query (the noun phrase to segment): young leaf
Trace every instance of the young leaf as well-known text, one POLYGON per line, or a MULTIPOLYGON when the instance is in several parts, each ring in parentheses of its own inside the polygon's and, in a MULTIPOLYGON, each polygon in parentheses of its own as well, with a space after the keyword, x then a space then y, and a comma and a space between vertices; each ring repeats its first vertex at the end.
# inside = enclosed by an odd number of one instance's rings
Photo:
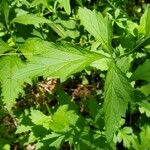
POLYGON ((75 126, 76 123, 78 119, 78 115, 77 114, 76 115, 74 111, 70 110, 68 110, 68 106, 67 105, 63 105, 58 108, 58 109, 54 114, 52 118, 52 122, 50 123, 50 127, 53 131, 58 132, 64 131, 68 130, 71 125, 75 126))
POLYGON ((139 32, 144 33, 146 36, 150 34, 150 5, 148 5, 147 8, 144 13, 142 17, 141 17, 139 29, 139 32))
POLYGON ((69 76, 74 73, 80 71, 85 68, 85 66, 89 65, 94 61, 101 58, 104 58, 104 56, 93 52, 87 51, 81 48, 70 46, 72 45, 66 44, 62 44, 60 43, 56 44, 38 39, 30 39, 23 45, 21 49, 20 49, 25 56, 27 58, 28 62, 25 67, 19 70, 14 76, 15 79, 22 79, 28 77, 35 77, 43 75, 43 76, 47 76, 58 77, 63 81, 69 76))
POLYGON ((112 28, 110 20, 109 21, 108 17, 104 18, 101 13, 99 13, 94 10, 92 11, 86 8, 79 8, 79 11, 78 11, 81 22, 84 26, 87 31, 92 35, 96 38, 95 39, 99 41, 102 45, 105 50, 107 50, 107 52, 111 53, 112 49, 111 45, 112 35, 112 28))
POLYGON ((131 101, 131 97, 132 89, 130 84, 126 78, 118 68, 117 68, 114 63, 110 68, 107 74, 107 76, 105 84, 105 94, 104 107, 105 117, 106 135, 108 141, 111 141, 113 137, 113 135, 117 130, 119 126, 119 123, 121 119, 121 117, 125 115, 126 110, 128 106, 128 102, 131 101))
POLYGON ((7 51, 12 49, 10 46, 1 39, 0 40, 0 54, 1 54, 7 51))
MULTIPOLYGON (((13 74, 18 70, 23 67, 23 64, 21 60, 16 56, 5 56, 0 59, 0 79, 2 90, 2 94, 4 105, 5 103, 7 108, 9 111, 15 102, 16 97, 17 98, 19 93, 23 93, 24 92, 22 88, 23 81, 20 80, 20 81, 13 79, 12 78, 13 74)), ((24 80, 27 82, 30 80, 24 80)))
POLYGON ((133 74, 131 78, 133 80, 143 80, 150 81, 150 60, 147 61, 143 64, 139 66, 133 74))

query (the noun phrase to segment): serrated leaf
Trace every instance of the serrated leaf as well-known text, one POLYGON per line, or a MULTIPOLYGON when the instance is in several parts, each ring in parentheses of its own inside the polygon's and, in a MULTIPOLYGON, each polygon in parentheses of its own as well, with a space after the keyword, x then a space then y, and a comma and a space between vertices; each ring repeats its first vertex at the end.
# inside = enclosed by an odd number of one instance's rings
POLYGON ((10 46, 1 39, 0 40, 0 54, 1 54, 7 51, 12 49, 10 46))
POLYGON ((142 16, 140 21, 139 32, 144 33, 146 36, 150 34, 150 5, 148 5, 143 15, 142 16))
POLYGON ((132 128, 128 127, 123 127, 125 128, 120 129, 117 135, 117 140, 120 144, 123 140, 123 144, 126 148, 130 148, 131 146, 132 140, 133 142, 136 137, 133 133, 133 132, 132 128))
POLYGON ((23 125, 18 126, 16 132, 14 133, 18 134, 30 131, 31 130, 31 126, 26 126, 22 124, 23 125))
POLYGON ((49 125, 51 120, 51 116, 47 116, 40 111, 38 110, 31 110, 31 114, 30 118, 32 122, 36 125, 42 125, 44 128, 49 129, 49 125))
MULTIPOLYGON (((19 80, 19 81, 16 79, 12 79, 13 74, 17 71, 24 66, 24 65, 20 59, 19 57, 15 56, 5 56, 0 59, 0 79, 2 90, 3 103, 6 104, 7 109, 10 110, 14 103, 15 103, 15 99, 17 98, 19 93, 24 93, 22 86, 23 85, 23 81, 19 80)), ((24 81, 28 82, 30 80, 26 79, 24 81)))
POLYGON ((143 80, 150 81, 150 60, 147 61, 143 64, 139 66, 133 74, 131 78, 133 80, 143 80))
POLYGON ((108 71, 105 83, 105 91, 104 108, 105 118, 106 136, 109 142, 110 141, 111 141, 113 137, 113 135, 117 130, 119 126, 119 123, 121 119, 121 117, 125 115, 126 110, 128 106, 128 102, 131 101, 131 97, 132 89, 130 84, 126 77, 123 74, 115 65, 116 64, 113 64, 108 71))
POLYGON ((86 8, 79 8, 79 11, 78 11, 81 22, 85 28, 89 33, 95 37, 95 39, 99 41, 102 45, 105 50, 107 50, 107 52, 111 53, 112 49, 111 45, 112 35, 112 27, 111 23, 108 18, 109 17, 104 18, 101 13, 99 13, 94 10, 92 11, 86 8))
POLYGON ((46 76, 58 77, 63 81, 72 74, 82 70, 83 69, 88 65, 94 61, 98 59, 103 58, 104 56, 93 52, 87 51, 83 49, 78 47, 74 47, 69 44, 62 44, 60 43, 56 44, 38 39, 31 39, 27 41, 26 42, 21 49, 20 49, 25 56, 27 58, 28 62, 25 67, 19 70, 14 76, 15 79, 22 79, 28 77, 35 77, 43 75, 43 76, 48 77, 46 76))
POLYGON ((67 105, 63 105, 61 106, 60 106, 56 112, 54 114, 52 118, 52 122, 50 123, 50 127, 53 131, 58 132, 70 130, 69 129, 70 126, 75 126, 76 123, 78 119, 78 115, 73 111, 72 110, 68 110, 68 106, 67 105))

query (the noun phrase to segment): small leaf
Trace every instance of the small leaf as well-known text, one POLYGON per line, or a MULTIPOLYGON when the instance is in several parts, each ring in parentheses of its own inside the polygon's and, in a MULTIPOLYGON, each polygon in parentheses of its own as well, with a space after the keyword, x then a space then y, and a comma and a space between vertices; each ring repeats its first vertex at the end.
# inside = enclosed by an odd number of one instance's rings
POLYGON ((131 101, 132 88, 129 82, 120 70, 113 64, 110 68, 107 74, 105 85, 105 92, 104 107, 105 117, 106 135, 108 141, 111 141, 113 137, 113 135, 117 130, 119 126, 119 123, 121 119, 121 117, 125 115, 126 110, 128 106, 128 102, 131 101))
POLYGON ((21 125, 17 127, 17 129, 15 133, 18 134, 30 131, 31 130, 31 126, 26 126, 22 124, 21 125))
POLYGON ((140 105, 139 109, 141 113, 146 113, 146 116, 149 117, 150 117, 150 103, 147 101, 143 101, 138 104, 140 105))
POLYGON ((143 80, 150 81, 150 60, 147 60, 144 64, 140 65, 133 74, 131 78, 133 80, 143 80))
POLYGON ((49 129, 49 125, 51 120, 51 117, 49 116, 47 116, 40 111, 38 110, 31 110, 31 116, 30 117, 32 122, 36 125, 41 125, 47 129, 49 129))
POLYGON ((76 115, 74 111, 70 110, 68 110, 68 106, 67 105, 63 105, 58 108, 58 109, 54 114, 52 118, 52 122, 50 123, 50 127, 53 131, 58 132, 69 130, 69 128, 72 124, 74 127, 78 119, 78 115, 76 115))
POLYGON ((112 26, 110 20, 109 21, 108 17, 104 18, 101 13, 99 13, 94 10, 92 11, 86 8, 79 8, 79 11, 78 11, 81 22, 84 26, 87 31, 92 35, 96 38, 95 39, 99 41, 102 45, 105 50, 109 53, 111 53, 112 49, 111 45, 112 35, 112 26))
POLYGON ((142 16, 140 21, 139 32, 144 33, 146 36, 150 35, 150 5, 148 5, 143 15, 142 16))

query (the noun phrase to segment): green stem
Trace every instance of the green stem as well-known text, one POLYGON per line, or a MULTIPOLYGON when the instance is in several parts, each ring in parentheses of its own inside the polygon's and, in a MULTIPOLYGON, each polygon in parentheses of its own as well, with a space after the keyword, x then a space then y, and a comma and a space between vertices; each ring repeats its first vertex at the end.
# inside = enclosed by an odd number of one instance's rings
POLYGON ((48 106, 47 102, 44 102, 45 105, 49 114, 52 115, 52 113, 49 106, 48 106))

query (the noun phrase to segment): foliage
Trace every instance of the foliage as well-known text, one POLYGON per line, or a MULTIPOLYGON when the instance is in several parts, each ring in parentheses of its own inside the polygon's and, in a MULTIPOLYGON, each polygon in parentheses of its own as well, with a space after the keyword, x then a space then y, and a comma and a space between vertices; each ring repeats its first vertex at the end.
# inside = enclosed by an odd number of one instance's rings
POLYGON ((13 149, 34 149, 38 150, 57 149, 70 149, 80 150, 84 149, 99 150, 125 149, 146 150, 150 150, 150 123, 149 119, 150 115, 150 39, 150 6, 145 2, 139 0, 137 6, 134 2, 109 0, 111 1, 95 0, 84 1, 77 0, 73 1, 67 0, 1 0, 0 5, 0 105, 0 149, 8 150, 13 149), (129 11, 133 9, 132 13, 129 11))

